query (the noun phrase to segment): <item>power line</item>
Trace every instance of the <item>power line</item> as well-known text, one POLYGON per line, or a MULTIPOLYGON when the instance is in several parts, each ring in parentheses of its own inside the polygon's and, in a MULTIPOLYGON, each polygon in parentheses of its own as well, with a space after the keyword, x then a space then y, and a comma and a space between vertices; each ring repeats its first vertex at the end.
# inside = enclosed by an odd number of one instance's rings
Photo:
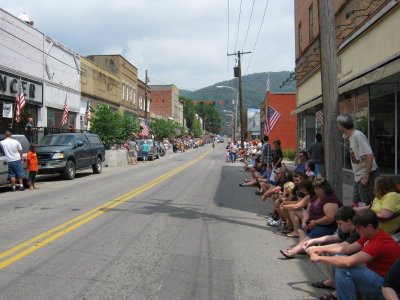
POLYGON ((247 73, 251 63, 253 55, 254 55, 255 50, 259 37, 262 27, 265 17, 269 2, 269 0, 267 0, 266 3, 262 19, 259 29, 254 46, 252 52, 249 62, 247 67, 246 72, 247 73))
POLYGON ((235 53, 237 49, 238 36, 239 34, 240 24, 241 14, 242 0, 241 0, 240 5, 239 15, 237 28, 237 32, 235 46, 235 53))
MULTIPOLYGON (((2 28, 0 28, 0 30, 1 30, 15 38, 28 45, 40 52, 41 52, 63 64, 77 71, 76 66, 72 66, 47 53, 41 49, 31 44, 15 35, 9 32, 2 28)), ((73 56, 75 56, 71 54, 72 53, 69 53, 73 56)))
POLYGON ((245 47, 249 31, 252 17, 254 6, 255 0, 253 0, 252 4, 251 11, 249 19, 248 28, 247 26, 247 31, 246 33, 244 42, 242 50, 243 49, 245 49, 245 47))

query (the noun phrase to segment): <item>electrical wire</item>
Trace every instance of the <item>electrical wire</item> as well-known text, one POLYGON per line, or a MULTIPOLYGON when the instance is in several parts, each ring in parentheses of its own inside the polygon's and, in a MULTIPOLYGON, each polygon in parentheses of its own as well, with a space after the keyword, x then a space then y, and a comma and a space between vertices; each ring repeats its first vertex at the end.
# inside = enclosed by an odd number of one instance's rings
POLYGON ((239 15, 237 28, 237 32, 235 46, 235 53, 237 50, 237 45, 239 32, 240 26, 241 13, 242 3, 243 0, 241 0, 240 4, 239 15))
MULTIPOLYGON (((22 39, 15 35, 2 28, 0 28, 0 30, 1 30, 15 38, 26 44, 30 46, 36 50, 43 53, 57 61, 75 70, 77 70, 75 65, 73 66, 72 66, 49 54, 42 50, 43 49, 38 48, 35 46, 22 39)), ((72 56, 74 56, 73 54, 72 56)))
POLYGON ((253 0, 252 4, 251 11, 249 19, 249 21, 246 33, 244 42, 242 50, 243 49, 244 51, 246 43, 250 27, 252 17, 255 1, 256 0, 253 0))
POLYGON ((246 75, 248 71, 251 64, 252 59, 254 54, 259 37, 263 24, 265 17, 269 2, 269 0, 267 0, 266 3, 262 19, 258 32, 253 49, 251 53, 251 54, 247 68, 246 67, 246 75))

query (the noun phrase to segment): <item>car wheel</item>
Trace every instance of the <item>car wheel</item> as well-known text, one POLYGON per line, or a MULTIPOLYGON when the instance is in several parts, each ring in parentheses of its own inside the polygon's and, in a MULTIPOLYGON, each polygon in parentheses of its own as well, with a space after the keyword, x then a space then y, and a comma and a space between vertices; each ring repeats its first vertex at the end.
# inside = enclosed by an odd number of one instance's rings
POLYGON ((97 157, 96 159, 96 163, 94 164, 92 164, 92 169, 94 174, 100 174, 102 170, 102 162, 100 157, 97 157))
POLYGON ((74 179, 76 171, 75 167, 75 163, 71 160, 69 160, 66 165, 64 171, 62 173, 63 178, 66 179, 70 180, 74 179))

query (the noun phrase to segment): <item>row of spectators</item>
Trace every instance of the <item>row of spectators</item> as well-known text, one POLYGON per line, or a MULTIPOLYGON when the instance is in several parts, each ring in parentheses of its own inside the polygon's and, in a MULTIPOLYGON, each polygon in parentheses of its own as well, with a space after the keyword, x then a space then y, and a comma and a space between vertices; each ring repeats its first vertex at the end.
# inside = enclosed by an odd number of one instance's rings
MULTIPOLYGON (((239 183, 240 187, 253 186, 258 189, 254 192, 260 196, 262 201, 274 203, 274 208, 267 220, 267 225, 277 227, 277 231, 286 237, 298 239, 298 243, 294 248, 281 249, 280 253, 287 259, 293 259, 299 254, 308 254, 312 263, 321 262, 325 264, 327 269, 327 277, 311 284, 317 288, 333 290, 323 295, 319 299, 355 299, 362 294, 372 299, 397 299, 400 292, 400 248, 399 244, 400 218, 400 195, 396 190, 396 184, 392 178, 383 176, 374 179, 373 200, 350 206, 344 206, 342 200, 337 197, 330 183, 322 176, 324 169, 315 170, 319 164, 309 161, 309 154, 306 150, 299 153, 299 163, 293 171, 284 164, 279 140, 273 142, 273 150, 268 141, 268 136, 264 136, 264 145, 251 143, 241 154, 244 164, 242 170, 250 172, 252 176, 239 183)), ((232 144, 227 147, 227 152, 232 153, 232 144)))

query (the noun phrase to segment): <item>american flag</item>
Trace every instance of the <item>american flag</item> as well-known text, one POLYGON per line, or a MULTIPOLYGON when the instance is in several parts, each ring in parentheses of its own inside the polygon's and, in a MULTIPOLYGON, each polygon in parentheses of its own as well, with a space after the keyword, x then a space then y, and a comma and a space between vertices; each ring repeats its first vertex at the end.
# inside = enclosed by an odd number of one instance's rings
POLYGON ((270 106, 268 106, 268 111, 266 120, 265 125, 264 132, 267 136, 270 133, 280 117, 282 115, 270 106))
POLYGON ((149 134, 149 130, 148 123, 147 119, 145 120, 141 123, 141 126, 142 130, 140 134, 140 135, 144 136, 148 136, 149 134))
POLYGON ((87 103, 85 114, 84 124, 87 126, 89 122, 90 113, 90 109, 89 100, 87 103))
POLYGON ((22 110, 24 108, 25 104, 25 100, 23 88, 22 83, 22 81, 20 81, 20 90, 18 94, 17 93, 16 106, 16 115, 15 119, 18 124, 21 120, 22 110))
POLYGON ((323 112, 324 111, 320 110, 316 112, 316 118, 319 122, 322 126, 323 124, 323 118, 324 120, 323 116, 323 112))
POLYGON ((64 105, 63 109, 63 113, 61 122, 61 126, 65 125, 67 122, 69 110, 68 109, 67 100, 67 96, 66 96, 64 105))

